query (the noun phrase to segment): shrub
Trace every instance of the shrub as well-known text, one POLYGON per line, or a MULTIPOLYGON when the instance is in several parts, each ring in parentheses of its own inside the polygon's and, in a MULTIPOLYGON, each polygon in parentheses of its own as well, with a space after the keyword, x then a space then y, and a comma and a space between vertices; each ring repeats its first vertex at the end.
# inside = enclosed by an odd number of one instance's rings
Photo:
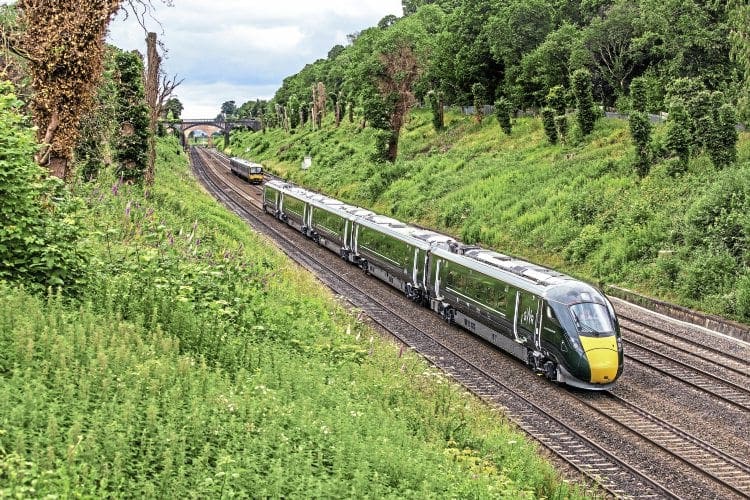
POLYGON ((650 153, 651 124, 647 115, 641 111, 632 111, 629 116, 629 124, 631 135, 635 144, 637 157, 635 168, 640 177, 645 177, 649 171, 651 162, 650 153))
POLYGON ((475 111, 475 118, 478 123, 482 123, 484 115, 484 108, 486 92, 486 89, 484 85, 480 83, 474 83, 471 88, 473 99, 475 111))
POLYGON ((689 208, 685 216, 684 233, 685 243, 694 248, 700 247, 723 249, 740 261, 747 250, 750 239, 750 182, 745 175, 736 176, 726 172, 689 208))
POLYGON ((684 173, 687 169, 691 149, 690 126, 687 114, 683 103, 681 99, 674 99, 670 105, 665 142, 665 146, 671 155, 676 156, 678 160, 675 164, 675 168, 670 170, 670 174, 684 173))
POLYGON ((436 131, 441 131, 445 128, 444 121, 444 115, 442 103, 442 99, 439 98, 438 93, 434 91, 430 91, 427 95, 430 105, 432 112, 432 120, 433 126, 436 131))
POLYGON ((568 134, 569 126, 568 120, 566 115, 559 115, 554 117, 555 128, 559 137, 560 142, 565 143, 568 134))
POLYGON ((86 250, 79 244, 82 233, 77 215, 80 201, 70 196, 59 179, 47 177, 47 172, 33 161, 33 155, 36 148, 33 131, 23 126, 25 121, 19 112, 22 103, 17 99, 9 82, 0 82, 0 153, 0 250, 0 279, 17 280, 33 287, 64 286, 68 292, 73 292, 82 283, 86 266, 86 250))
POLYGON ((591 75, 587 70, 579 69, 574 72, 571 78, 572 80, 573 91, 577 105, 577 118, 580 129, 583 136, 590 134, 593 130, 597 115, 594 106, 592 91, 591 75))
POLYGON ((588 225, 583 228, 578 237, 571 241, 565 251, 565 257, 569 262, 576 263, 580 263, 585 262, 588 257, 602 244, 602 237, 599 228, 594 225, 588 225))
POLYGON ((512 106, 510 102, 507 98, 502 97, 495 101, 495 114, 500 127, 506 135, 510 135, 512 128, 510 115, 512 111, 512 106))
POLYGON ((551 144, 556 144, 558 139, 556 126, 555 123, 555 118, 554 111, 549 108, 544 108, 541 113, 544 130, 546 135, 548 139, 551 144))
POLYGON ((736 312, 742 320, 746 322, 750 320, 750 274, 745 274, 737 281, 736 292, 736 312))
POLYGON ((647 94, 646 83, 643 78, 634 78, 631 83, 630 88, 631 107, 633 111, 641 112, 645 112, 647 107, 647 94))

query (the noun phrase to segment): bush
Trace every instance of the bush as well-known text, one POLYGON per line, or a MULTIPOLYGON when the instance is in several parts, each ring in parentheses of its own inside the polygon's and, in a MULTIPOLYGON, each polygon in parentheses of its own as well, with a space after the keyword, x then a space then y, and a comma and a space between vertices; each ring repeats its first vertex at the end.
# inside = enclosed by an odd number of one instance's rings
POLYGON ((594 108, 592 89, 591 75, 587 70, 579 69, 574 72, 571 78, 572 80, 573 92, 575 96, 578 110, 577 115, 578 125, 583 136, 589 135, 593 131, 595 122, 597 118, 597 114, 594 108))
POLYGON ((510 135, 512 128, 510 115, 512 110, 512 106, 509 100, 503 97, 495 101, 495 114, 500 127, 506 135, 510 135))
POLYGON ((633 111, 641 112, 645 112, 647 107, 647 98, 646 83, 643 78, 634 78, 631 83, 630 88, 631 107, 633 111))
POLYGON ((554 122, 556 130, 560 140, 560 142, 565 143, 568 134, 569 126, 568 119, 566 115, 559 115, 554 117, 554 122))
POLYGON ((433 126, 436 131, 441 131, 445 128, 444 121, 444 114, 442 105, 442 101, 439 97, 437 92, 433 91, 429 91, 427 95, 430 105, 432 112, 432 120, 433 126))
POLYGON ((629 116, 629 124, 631 135, 635 144, 636 148, 637 159, 635 167, 637 172, 640 177, 645 177, 649 172, 651 161, 650 152, 651 124, 647 115, 641 111, 632 111, 629 116))
POLYGON ((72 293, 83 283, 86 266, 86 251, 80 244, 82 233, 77 212, 82 203, 70 195, 59 179, 48 177, 47 172, 33 161, 33 155, 36 149, 33 131, 24 126, 25 121, 19 112, 22 103, 17 99, 9 82, 0 82, 0 167, 0 280, 14 280, 36 287, 60 286, 72 293))
POLYGON ((666 134, 665 146, 670 154, 677 157, 677 161, 674 168, 669 171, 673 175, 687 171, 691 148, 690 127, 688 117, 681 99, 676 99, 671 102, 666 134))
POLYGON ((543 127, 546 135, 548 139, 551 144, 556 144, 558 140, 554 111, 549 108, 544 108, 541 113, 542 117, 543 127))

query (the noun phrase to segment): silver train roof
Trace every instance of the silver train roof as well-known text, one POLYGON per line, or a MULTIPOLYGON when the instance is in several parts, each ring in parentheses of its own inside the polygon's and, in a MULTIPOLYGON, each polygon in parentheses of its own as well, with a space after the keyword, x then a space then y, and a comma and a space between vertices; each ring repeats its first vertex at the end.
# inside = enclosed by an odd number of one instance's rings
POLYGON ((313 205, 330 211, 366 227, 377 229, 423 249, 430 249, 433 255, 499 279, 519 288, 566 303, 581 301, 571 295, 590 294, 593 302, 600 302, 598 296, 602 294, 591 285, 559 272, 521 259, 478 247, 463 244, 446 235, 407 224, 392 218, 376 214, 371 211, 343 203, 337 200, 282 181, 271 180, 266 185, 313 205))
POLYGON ((231 157, 230 160, 231 161, 245 165, 251 167, 262 167, 262 165, 242 158, 236 157, 231 157))

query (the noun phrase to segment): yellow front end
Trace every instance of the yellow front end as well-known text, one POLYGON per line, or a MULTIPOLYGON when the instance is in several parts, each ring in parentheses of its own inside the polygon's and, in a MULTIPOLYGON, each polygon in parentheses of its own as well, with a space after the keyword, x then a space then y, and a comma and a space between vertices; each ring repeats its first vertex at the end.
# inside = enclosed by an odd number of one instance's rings
POLYGON ((590 382, 598 384, 606 384, 611 383, 616 379, 619 365, 619 358, 615 336, 601 337, 591 337, 581 336, 580 340, 588 361, 591 375, 590 382))

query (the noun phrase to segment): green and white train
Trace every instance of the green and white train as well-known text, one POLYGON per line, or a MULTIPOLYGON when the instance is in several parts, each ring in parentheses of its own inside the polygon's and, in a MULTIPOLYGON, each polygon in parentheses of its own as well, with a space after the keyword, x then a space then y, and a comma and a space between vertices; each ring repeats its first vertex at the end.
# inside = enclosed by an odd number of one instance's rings
POLYGON ((535 371, 554 381, 589 390, 609 389, 623 371, 622 342, 617 318, 609 300, 595 287, 553 270, 489 250, 463 244, 448 236, 403 223, 275 179, 264 185, 264 211, 273 215, 343 258, 405 293, 407 297, 435 311, 446 320, 470 331, 526 363, 535 371))

